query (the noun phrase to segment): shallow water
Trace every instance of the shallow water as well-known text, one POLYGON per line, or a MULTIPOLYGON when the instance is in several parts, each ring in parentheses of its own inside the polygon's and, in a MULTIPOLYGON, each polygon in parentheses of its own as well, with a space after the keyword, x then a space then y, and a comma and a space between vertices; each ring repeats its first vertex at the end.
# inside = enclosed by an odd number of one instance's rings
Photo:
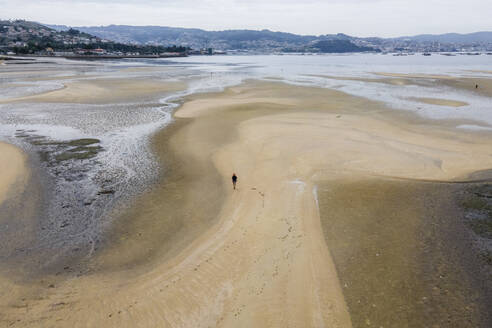
POLYGON ((279 79, 292 84, 336 89, 354 95, 382 102, 393 108, 414 111, 426 117, 436 119, 470 119, 482 123, 486 126, 492 125, 492 112, 490 112, 490 98, 467 91, 460 90, 439 84, 432 79, 409 85, 393 85, 383 82, 383 77, 375 74, 381 72, 390 73, 444 75, 459 77, 492 78, 491 74, 477 71, 489 71, 492 64, 492 56, 448 56, 434 55, 429 57, 418 55, 397 57, 389 55, 373 54, 354 54, 352 55, 327 55, 241 56, 214 56, 192 57, 169 60, 146 61, 146 63, 197 69, 212 73, 211 79, 221 79, 231 81, 239 76, 243 79, 257 78, 275 81, 279 79), (417 97, 436 97, 465 102, 469 105, 458 108, 452 108, 428 104, 423 104, 411 99, 417 97), (352 80, 332 79, 328 77, 337 77, 381 79, 381 83, 352 80))

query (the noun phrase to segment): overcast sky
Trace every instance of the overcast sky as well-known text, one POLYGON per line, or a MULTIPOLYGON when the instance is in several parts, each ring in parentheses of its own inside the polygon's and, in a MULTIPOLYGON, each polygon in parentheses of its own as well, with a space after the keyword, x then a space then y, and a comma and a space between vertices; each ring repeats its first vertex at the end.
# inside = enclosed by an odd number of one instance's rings
POLYGON ((303 34, 322 34, 343 33, 359 36, 397 36, 427 33, 444 33, 451 32, 466 33, 487 30, 492 30, 492 0, 202 0, 88 0, 0 0, 0 19, 26 19, 48 24, 60 24, 74 26, 87 26, 116 24, 139 25, 154 25, 180 27, 192 27, 210 30, 235 29, 266 29, 303 34))

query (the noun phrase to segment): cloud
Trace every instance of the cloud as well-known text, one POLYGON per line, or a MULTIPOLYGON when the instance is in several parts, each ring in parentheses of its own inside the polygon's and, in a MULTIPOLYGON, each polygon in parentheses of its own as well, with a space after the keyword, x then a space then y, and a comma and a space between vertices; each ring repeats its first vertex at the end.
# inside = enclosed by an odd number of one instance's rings
POLYGON ((22 0, 10 1, 0 0, 1 18, 22 18, 52 24, 62 24, 74 26, 119 24, 194 27, 212 30, 249 28, 250 29, 270 29, 305 34, 324 34, 341 32, 361 36, 392 36, 425 33, 466 32, 492 29, 488 13, 492 12, 492 1, 474 0, 463 1, 459 0, 415 0, 411 2, 404 0, 303 0, 206 0, 202 1, 190 0, 148 0, 144 1, 130 0, 66 0, 22 0))

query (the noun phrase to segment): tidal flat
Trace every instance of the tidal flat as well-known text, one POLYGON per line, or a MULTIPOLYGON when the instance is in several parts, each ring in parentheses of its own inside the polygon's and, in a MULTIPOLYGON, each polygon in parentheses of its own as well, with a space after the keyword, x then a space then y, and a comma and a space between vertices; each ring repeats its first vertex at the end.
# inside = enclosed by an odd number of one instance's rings
POLYGON ((462 59, 447 58, 429 74, 427 59, 363 57, 373 64, 369 72, 357 56, 306 58, 299 56, 216 57, 191 60, 187 58, 170 61, 76 62, 55 60, 38 64, 7 66, 0 79, 7 86, 0 103, 1 140, 13 144, 0 147, 13 161, 0 160, 3 201, 0 208, 0 259, 0 325, 28 327, 150 327, 252 327, 321 326, 354 327, 473 327, 490 325, 490 192, 488 171, 492 166, 490 120, 486 105, 490 99, 486 81, 479 80, 484 89, 474 90, 470 69, 479 69, 483 63, 455 63, 462 59), (459 101, 464 106, 452 107, 418 101, 412 97, 459 101), (232 189, 230 178, 234 171, 239 177, 237 189, 232 189), (464 76, 454 73, 458 64, 464 76))

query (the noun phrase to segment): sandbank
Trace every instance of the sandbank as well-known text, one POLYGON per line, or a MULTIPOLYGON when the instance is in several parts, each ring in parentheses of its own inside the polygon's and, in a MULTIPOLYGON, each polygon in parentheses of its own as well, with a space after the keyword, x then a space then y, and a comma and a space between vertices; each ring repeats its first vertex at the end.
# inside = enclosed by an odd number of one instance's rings
POLYGON ((469 70, 469 72, 480 73, 488 74, 492 74, 492 71, 490 70, 469 70))
POLYGON ((348 77, 344 77, 328 75, 316 74, 308 74, 305 76, 310 76, 330 79, 344 81, 355 81, 375 83, 383 83, 385 84, 401 86, 419 84, 409 79, 403 78, 391 77, 393 78, 370 78, 348 77))
POLYGON ((492 79, 481 77, 457 77, 449 75, 416 74, 389 73, 379 72, 378 71, 377 75, 384 76, 400 78, 412 79, 416 81, 421 80, 430 80, 435 81, 436 84, 450 87, 475 93, 483 96, 492 97, 492 79))
POLYGON ((419 97, 415 97, 413 98, 409 98, 412 100, 423 103, 428 104, 441 106, 450 107, 461 107, 469 105, 468 103, 460 101, 447 99, 435 98, 419 97))
POLYGON ((167 92, 171 92, 185 89, 185 83, 179 82, 165 82, 157 80, 145 79, 138 80, 125 78, 106 79, 102 78, 100 79, 91 79, 64 83, 64 88, 29 96, 0 100, 0 103, 25 102, 30 101, 35 102, 58 103, 95 103, 99 104, 116 103, 141 100, 147 98, 156 96, 167 92))
POLYGON ((393 77, 409 78, 416 79, 441 79, 439 80, 448 79, 454 79, 456 78, 450 75, 428 74, 413 74, 397 73, 379 72, 375 72, 374 74, 382 76, 393 77))
MULTIPOLYGON (((445 182, 463 180, 476 171, 489 169, 492 165, 490 135, 457 130, 450 124, 427 120, 410 113, 393 111, 378 103, 333 90, 263 82, 250 81, 217 94, 201 94, 188 97, 175 115, 176 124, 154 136, 153 148, 160 159, 163 174, 160 182, 144 195, 122 216, 107 239, 107 245, 90 260, 90 274, 54 274, 11 289, 37 291, 28 293, 14 292, 15 297, 0 301, 4 322, 30 327, 52 326, 145 327, 153 326, 172 327, 351 327, 355 309, 344 294, 344 280, 334 262, 326 230, 334 215, 344 216, 343 209, 354 207, 354 199, 341 197, 321 205, 324 210, 320 218, 318 188, 336 188, 349 181, 357 183, 369 178, 445 182), (233 191, 229 178, 235 171, 239 178, 238 189, 233 191)), ((408 206, 405 202, 390 202, 376 213, 382 216, 403 210, 408 206)), ((348 250, 357 250, 362 243, 342 239, 348 250)), ((357 210, 358 215, 371 223, 378 218, 357 210)), ((376 184, 370 187, 383 197, 388 194, 376 184)), ((377 270, 363 272, 373 279, 380 274, 377 270)), ((395 256, 411 256, 404 246, 395 256)), ((403 287, 403 295, 413 292, 403 287)))

